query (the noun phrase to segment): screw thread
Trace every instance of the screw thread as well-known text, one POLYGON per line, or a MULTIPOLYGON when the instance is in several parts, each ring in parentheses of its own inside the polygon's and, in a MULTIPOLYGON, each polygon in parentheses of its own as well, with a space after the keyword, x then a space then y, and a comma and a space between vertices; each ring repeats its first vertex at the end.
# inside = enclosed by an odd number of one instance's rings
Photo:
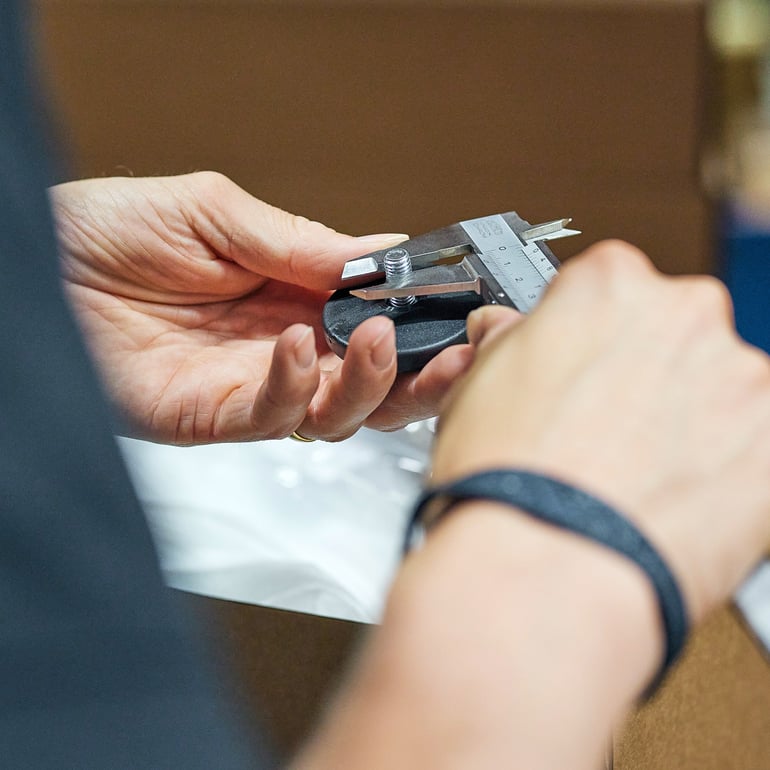
MULTIPOLYGON (((403 248, 395 248, 390 250, 384 255, 383 262, 387 280, 391 280, 405 277, 409 275, 413 272, 411 258, 407 250, 403 248)), ((416 297, 413 295, 402 297, 393 297, 388 300, 389 304, 394 308, 407 307, 416 302, 416 297)))

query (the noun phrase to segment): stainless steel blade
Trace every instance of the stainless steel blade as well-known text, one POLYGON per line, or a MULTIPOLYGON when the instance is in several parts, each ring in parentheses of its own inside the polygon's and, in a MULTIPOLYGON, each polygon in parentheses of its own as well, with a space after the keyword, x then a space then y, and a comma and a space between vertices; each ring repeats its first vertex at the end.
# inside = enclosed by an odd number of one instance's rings
POLYGON ((364 288, 351 290, 351 295, 368 300, 374 300, 412 296, 425 296, 452 292, 473 291, 479 293, 480 289, 479 277, 467 261, 458 264, 429 267, 416 271, 398 281, 390 281, 364 288))
POLYGON ((555 220, 533 226, 519 233, 522 240, 529 241, 544 239, 551 234, 564 229, 571 222, 571 218, 555 220))
MULTIPOLYGON (((532 309, 555 274, 557 262, 549 256, 544 241, 571 236, 580 233, 565 226, 572 220, 565 218, 531 226, 514 212, 506 212, 457 223, 405 241, 398 247, 410 255, 412 273, 408 279, 391 278, 378 285, 354 290, 352 295, 367 300, 382 300, 410 296, 420 296, 473 290, 480 294, 484 302, 506 304, 525 312, 532 309), (458 262, 467 275, 458 270, 431 272, 441 266, 456 266, 458 262)), ((366 282, 385 275, 384 261, 389 250, 385 249, 351 261, 344 265, 342 279, 366 282)))
POLYGON ((573 236, 575 235, 579 235, 583 232, 581 231, 569 228, 563 228, 543 236, 528 239, 524 239, 527 245, 530 245, 539 241, 550 241, 573 236))
POLYGON ((580 234, 581 231, 568 228, 567 225, 572 221, 571 218, 564 218, 533 226, 518 233, 521 239, 528 244, 538 241, 548 241, 580 234))
MULTIPOLYGON (((432 266, 459 260, 463 257, 474 252, 471 243, 464 243, 454 246, 440 249, 411 256, 411 262, 413 270, 421 269, 432 266)), ((385 273, 383 259, 386 251, 381 251, 375 256, 370 255, 345 262, 342 274, 342 280, 361 278, 374 278, 385 273)), ((404 245, 408 246, 408 242, 404 245)))

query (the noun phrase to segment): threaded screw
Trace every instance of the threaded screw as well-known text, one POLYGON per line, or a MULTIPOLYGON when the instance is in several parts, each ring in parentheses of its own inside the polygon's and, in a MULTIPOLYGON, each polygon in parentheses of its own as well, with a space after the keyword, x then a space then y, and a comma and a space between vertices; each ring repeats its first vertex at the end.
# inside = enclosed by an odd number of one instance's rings
MULTIPOLYGON (((383 259, 386 277, 387 281, 405 277, 412 273, 412 265, 410 256, 407 250, 403 248, 397 247, 387 251, 383 259)), ((391 297, 388 301, 391 307, 396 308, 402 308, 410 306, 416 302, 416 296, 410 295, 403 297, 391 297)))

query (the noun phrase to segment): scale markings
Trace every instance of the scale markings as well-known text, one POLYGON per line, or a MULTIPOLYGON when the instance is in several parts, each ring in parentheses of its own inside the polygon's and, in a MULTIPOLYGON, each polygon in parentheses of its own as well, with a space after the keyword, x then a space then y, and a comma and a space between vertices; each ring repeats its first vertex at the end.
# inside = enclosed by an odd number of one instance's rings
POLYGON ((523 312, 529 312, 537 303, 548 284, 556 274, 556 269, 545 255, 536 242, 524 243, 501 215, 497 214, 460 223, 478 251, 480 259, 511 300, 516 308, 523 312))

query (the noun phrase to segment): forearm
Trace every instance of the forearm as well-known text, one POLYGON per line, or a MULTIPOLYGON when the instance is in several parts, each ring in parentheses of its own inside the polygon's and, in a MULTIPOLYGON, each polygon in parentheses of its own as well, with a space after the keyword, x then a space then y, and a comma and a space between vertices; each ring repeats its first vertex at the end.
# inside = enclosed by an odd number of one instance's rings
POLYGON ((597 769, 612 726, 619 720, 653 674, 661 654, 661 637, 653 594, 642 573, 623 558, 585 540, 519 516, 509 508, 475 502, 455 511, 433 534, 427 547, 410 559, 395 586, 382 627, 377 630, 349 686, 344 689, 317 736, 297 763, 298 770, 341 770, 365 767, 369 770, 525 768, 529 770, 597 769))

